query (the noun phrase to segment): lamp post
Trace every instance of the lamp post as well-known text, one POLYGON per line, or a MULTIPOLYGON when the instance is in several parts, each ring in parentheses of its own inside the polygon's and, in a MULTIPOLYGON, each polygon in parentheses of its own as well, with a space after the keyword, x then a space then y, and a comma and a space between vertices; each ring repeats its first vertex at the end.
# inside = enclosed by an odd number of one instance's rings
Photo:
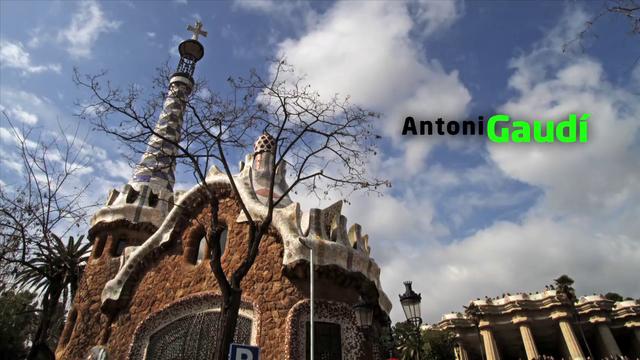
POLYGON ((310 254, 309 259, 309 266, 310 288, 310 360, 314 360, 314 312, 314 256, 313 247, 307 244, 303 238, 299 238, 299 242, 305 247, 309 249, 310 254))
POLYGON ((373 317, 373 309, 371 305, 366 302, 362 301, 357 304, 353 306, 356 315, 356 319, 358 327, 364 330, 371 328, 373 317))
POLYGON ((362 301, 353 306, 356 317, 357 326, 360 328, 364 335, 365 341, 365 356, 368 358, 373 358, 371 347, 371 343, 369 333, 372 325, 373 319, 373 306, 369 303, 362 301))
POLYGON ((412 289, 412 281, 404 281, 405 293, 399 295, 400 301, 406 318, 409 323, 413 325, 416 329, 418 338, 418 359, 420 358, 420 354, 422 342, 420 331, 420 325, 422 324, 421 311, 420 304, 421 306, 421 294, 415 293, 412 289))
POLYGON ((395 343, 393 334, 392 323, 390 317, 387 317, 383 325, 383 335, 385 339, 385 350, 388 350, 389 356, 389 360, 398 360, 393 357, 395 347, 395 343))
POLYGON ((407 320, 415 326, 418 327, 420 326, 422 322, 420 304, 421 306, 421 294, 415 293, 412 289, 412 281, 404 281, 405 293, 399 295, 400 301, 407 320))

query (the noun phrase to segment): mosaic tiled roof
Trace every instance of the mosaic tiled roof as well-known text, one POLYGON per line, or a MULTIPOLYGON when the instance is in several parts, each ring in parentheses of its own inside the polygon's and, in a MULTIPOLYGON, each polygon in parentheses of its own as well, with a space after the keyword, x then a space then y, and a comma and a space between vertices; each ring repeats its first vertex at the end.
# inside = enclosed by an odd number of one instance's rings
POLYGON ((265 132, 257 139, 254 145, 254 153, 257 154, 264 152, 273 152, 275 147, 275 139, 269 134, 265 132))

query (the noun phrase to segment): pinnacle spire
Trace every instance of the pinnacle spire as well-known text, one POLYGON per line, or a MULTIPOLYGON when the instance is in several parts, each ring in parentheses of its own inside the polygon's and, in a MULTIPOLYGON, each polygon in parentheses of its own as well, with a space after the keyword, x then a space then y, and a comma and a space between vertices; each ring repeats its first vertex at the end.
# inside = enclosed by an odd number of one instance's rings
POLYGON ((155 134, 151 137, 140 162, 135 169, 130 183, 147 183, 158 190, 160 189, 172 191, 175 183, 175 171, 177 150, 176 145, 181 139, 181 128, 187 99, 193 88, 193 75, 196 63, 204 56, 204 46, 197 40, 199 35, 207 36, 207 32, 202 29, 202 22, 197 21, 194 27, 190 25, 186 28, 193 33, 192 39, 185 40, 178 46, 181 57, 176 70, 171 79, 167 96, 163 106, 163 110, 154 129, 155 134))

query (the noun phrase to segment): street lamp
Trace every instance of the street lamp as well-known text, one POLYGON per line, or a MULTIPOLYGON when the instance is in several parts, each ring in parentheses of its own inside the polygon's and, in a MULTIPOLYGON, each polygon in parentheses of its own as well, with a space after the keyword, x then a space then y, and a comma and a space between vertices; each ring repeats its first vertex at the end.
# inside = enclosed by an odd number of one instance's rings
POLYGON ((354 311, 356 316, 356 321, 358 326, 362 332, 364 336, 365 344, 365 358, 373 358, 373 354, 371 346, 370 330, 372 325, 373 319, 373 307, 371 304, 361 300, 360 302, 353 306, 354 311))
POLYGON ((360 328, 364 329, 368 329, 372 325, 373 315, 373 309, 371 305, 367 302, 361 301, 361 302, 353 306, 355 312, 357 324, 360 328))
POLYGON ((422 348, 422 338, 420 330, 420 326, 422 322, 420 305, 421 301, 421 294, 415 293, 412 289, 412 281, 404 281, 405 289, 405 293, 400 295, 399 296, 402 307, 407 321, 415 327, 417 335, 418 348, 417 359, 420 360, 420 352, 422 348))
POLYGON ((420 304, 421 304, 421 294, 415 293, 412 289, 412 281, 404 281, 405 293, 400 295, 399 296, 402 307, 406 317, 407 321, 419 328, 422 323, 420 304))

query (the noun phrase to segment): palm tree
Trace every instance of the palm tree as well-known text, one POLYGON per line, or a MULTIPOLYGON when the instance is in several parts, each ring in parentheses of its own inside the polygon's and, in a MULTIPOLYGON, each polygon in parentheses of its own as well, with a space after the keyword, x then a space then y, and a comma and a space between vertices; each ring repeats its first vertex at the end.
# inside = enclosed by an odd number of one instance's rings
POLYGON ((52 355, 51 351, 47 345, 52 322, 59 304, 60 298, 63 294, 64 306, 66 305, 67 293, 73 299, 77 289, 79 279, 82 273, 83 265, 86 261, 91 244, 87 242, 83 243, 84 236, 80 236, 77 241, 71 235, 66 244, 58 237, 53 234, 49 243, 38 244, 32 258, 27 262, 23 262, 24 269, 17 274, 17 284, 22 287, 41 294, 41 314, 36 332, 33 338, 32 346, 27 359, 34 359, 39 352, 47 352, 52 355))
POLYGON ((414 360, 424 358, 423 353, 424 352, 421 345, 421 340, 420 338, 421 334, 419 330, 417 333, 415 326, 406 321, 401 323, 397 323, 394 329, 395 335, 396 347, 402 360, 414 360))
POLYGON ((422 336, 424 345, 425 358, 431 360, 455 360, 455 335, 451 332, 447 330, 436 330, 428 329, 423 332, 422 336))
POLYGON ((485 358, 483 345, 483 341, 481 337, 479 326, 480 318, 482 312, 478 306, 472 301, 469 306, 464 307, 465 316, 473 322, 475 326, 479 343, 481 358, 484 360, 485 358))
POLYGON ((590 358, 593 359, 593 355, 592 354, 589 346, 586 340, 582 326, 579 322, 579 319, 577 309, 575 308, 575 304, 577 299, 574 288, 571 286, 574 284, 574 280, 566 274, 561 275, 561 276, 554 280, 554 282, 557 293, 564 295, 569 301, 571 305, 570 308, 575 322, 581 335, 582 340, 586 348, 590 358))

